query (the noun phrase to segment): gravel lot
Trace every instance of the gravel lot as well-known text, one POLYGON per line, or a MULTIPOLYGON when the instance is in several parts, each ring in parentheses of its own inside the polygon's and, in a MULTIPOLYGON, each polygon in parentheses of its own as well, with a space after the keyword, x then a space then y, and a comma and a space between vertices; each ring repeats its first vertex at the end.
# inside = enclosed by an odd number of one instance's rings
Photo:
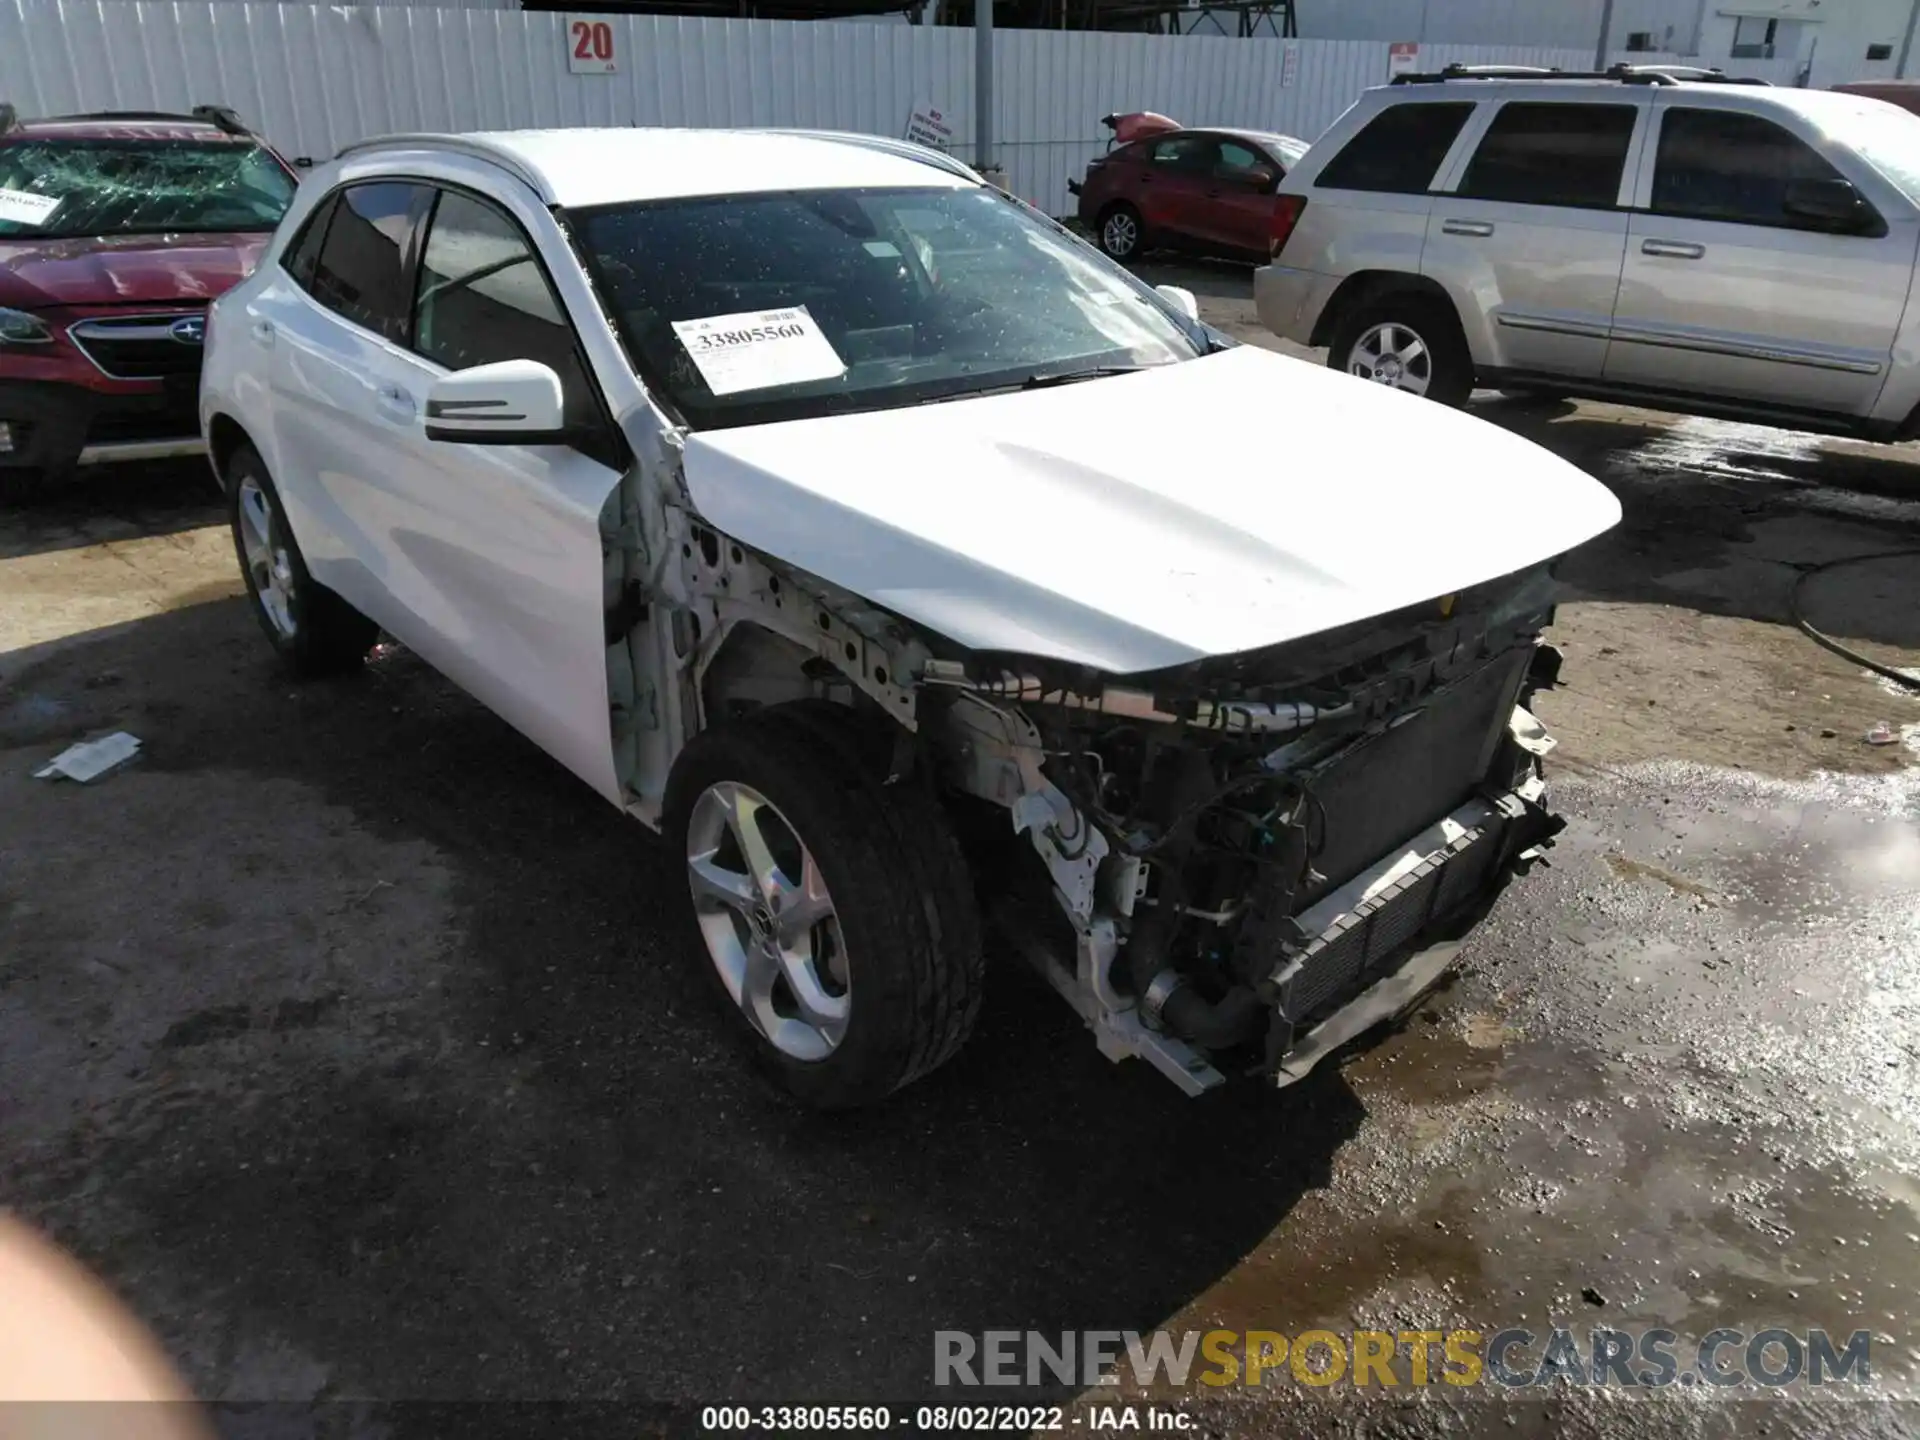
MULTIPOLYGON (((294 687, 278 675, 246 609, 211 484, 198 464, 103 475, 44 507, 0 514, 0 1195, 103 1273, 156 1329, 202 1395, 225 1400, 905 1401, 928 1395, 934 1330, 1592 1325, 1873 1330, 1876 1393, 1915 1400, 1920 1243, 1920 743, 1870 748, 1862 736, 1879 719, 1920 738, 1920 702, 1817 648, 1785 624, 1785 589, 1801 565, 1920 541, 1920 454, 1596 405, 1527 406, 1488 397, 1476 409, 1585 466, 1620 493, 1627 520, 1566 563, 1565 688, 1543 700, 1569 834, 1470 942, 1462 975, 1403 1029, 1284 1093, 1241 1087, 1188 1103, 1141 1066, 1110 1067, 1050 991, 1002 963, 977 1038, 956 1063, 877 1112, 828 1120, 795 1113, 747 1074, 704 1000, 684 930, 679 866, 512 732, 399 650, 348 683, 294 687), (74 737, 123 726, 146 739, 145 762, 91 789, 30 780, 29 771, 74 737)), ((1546 1404, 1458 1390, 1397 1401, 1293 1388, 1189 1402, 1216 1430, 1378 1433, 1909 1434, 1912 1405, 1563 1395, 1546 1404)), ((1812 619, 1898 665, 1920 665, 1920 561, 1836 572, 1812 587, 1812 619)), ((1214 323, 1261 344, 1243 267, 1156 268, 1197 291, 1214 323)), ((1340 479, 1290 474, 1283 393, 1248 435, 1278 486, 1340 479)), ((1354 436, 1352 466, 1420 466, 1390 435, 1354 436)))

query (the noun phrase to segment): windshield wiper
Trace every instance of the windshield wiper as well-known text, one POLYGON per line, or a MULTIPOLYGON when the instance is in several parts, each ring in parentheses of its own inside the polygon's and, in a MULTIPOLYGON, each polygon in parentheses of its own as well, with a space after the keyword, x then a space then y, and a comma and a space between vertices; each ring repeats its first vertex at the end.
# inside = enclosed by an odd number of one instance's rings
POLYGON ((1135 364, 1117 364, 1097 366, 1062 372, 1032 374, 1013 388, 1021 390, 1035 390, 1113 376, 1135 373, 1157 367, 1135 364))

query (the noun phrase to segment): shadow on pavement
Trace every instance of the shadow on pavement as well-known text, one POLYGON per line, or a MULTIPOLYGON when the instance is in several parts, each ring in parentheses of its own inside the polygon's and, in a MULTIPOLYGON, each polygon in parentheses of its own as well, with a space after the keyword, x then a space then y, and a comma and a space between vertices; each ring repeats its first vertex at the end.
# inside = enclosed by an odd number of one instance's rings
MULTIPOLYGON (((1820 449, 1816 437, 1728 426, 1737 443, 1703 455, 1691 447, 1677 454, 1671 426, 1655 420, 1597 418, 1568 404, 1501 399, 1475 403, 1474 414, 1548 446, 1610 487, 1624 508, 1621 524, 1565 557, 1557 573, 1583 599, 1686 606, 1703 612, 1789 626, 1788 591, 1803 569, 1823 562, 1920 544, 1920 527, 1803 508, 1798 500, 1813 486, 1901 497, 1900 488, 1920 499, 1920 457, 1896 450, 1883 457, 1820 449), (1742 449, 1737 439, 1756 433, 1781 437, 1778 450, 1742 449)), ((1833 633, 1893 646, 1920 647, 1920 555, 1834 569, 1807 587, 1808 619, 1833 633)))
MULTIPOLYGON (((13 673, 0 697, 0 747, 55 742, 22 716, 57 701, 63 729, 126 725, 148 739, 146 764, 91 791, 20 791, 57 820, 93 868, 19 873, 39 903, 0 912, 0 951, 35 970, 0 1029, 0 1083, 11 1023, 60 1030, 82 1067, 103 1018, 81 995, 90 955, 119 956, 105 994, 140 1018, 121 1031, 153 1038, 115 1061, 102 1097, 78 1117, 49 1103, 15 1106, 1 1169, 8 1196, 114 1283, 156 1324, 204 1394, 898 1401, 928 1394, 936 1329, 1151 1329, 1261 1244, 1359 1127, 1360 1105, 1335 1073, 1278 1093, 1248 1084, 1189 1103, 1141 1065, 1110 1066, 1054 996, 1007 959, 997 966, 980 1032, 958 1061, 874 1112, 819 1118, 777 1100, 748 1070, 706 1000, 687 929, 681 868, 658 845, 410 656, 391 652, 353 681, 294 688, 273 671, 244 606, 233 602, 160 616, 13 673), (148 937, 104 935, 103 891, 139 873, 180 960, 139 960, 148 937), (165 911, 167 866, 208 898, 165 911), (164 843, 113 812, 150 803, 164 843), (343 854, 393 856, 375 872, 338 869, 343 854), (450 875, 445 907, 429 904, 438 871, 450 875), (184 997, 172 970, 198 974, 184 997)), ((39 755, 0 749, 10 773, 39 755)))
POLYGON ((4 520, 5 535, 0 537, 0 560, 115 541, 166 535, 226 521, 218 486, 204 458, 191 457, 172 461, 86 467, 59 488, 27 500, 7 497, 4 472, 0 472, 0 520, 4 520))

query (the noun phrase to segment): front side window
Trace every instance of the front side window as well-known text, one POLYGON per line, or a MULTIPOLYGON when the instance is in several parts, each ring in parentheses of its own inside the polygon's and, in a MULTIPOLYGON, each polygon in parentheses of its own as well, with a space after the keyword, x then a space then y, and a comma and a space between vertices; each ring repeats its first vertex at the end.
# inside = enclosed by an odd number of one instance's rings
POLYGON ((1633 106, 1542 103, 1510 103, 1502 106, 1481 142, 1460 183, 1458 194, 1466 198, 1567 207, 1612 208, 1617 204, 1626 157, 1638 114, 1633 106))
POLYGON ((584 429, 598 425, 598 409, 578 356, 574 333, 527 239, 516 223, 493 207, 459 192, 445 191, 436 202, 420 264, 414 310, 412 349, 450 370, 517 359, 535 360, 552 368, 561 378, 569 426, 584 429))
POLYGON ((411 294, 406 280, 404 251, 416 208, 424 199, 424 187, 404 182, 373 182, 350 186, 339 194, 314 264, 310 292, 316 301, 347 319, 392 341, 405 342, 411 294))
POLYGON ((1785 200, 1788 185, 1801 180, 1840 180, 1845 178, 1810 146, 1774 122, 1757 116, 1722 110, 1670 108, 1662 120, 1652 192, 1652 210, 1663 215, 1778 227, 1801 228, 1805 223, 1786 213, 1785 200))
POLYGON ((1180 362, 1199 355, 1202 342, 1146 286, 1052 224, 989 189, 964 188, 863 189, 717 196, 605 206, 569 216, 595 282, 643 376, 697 426, 707 428, 907 405, 1105 371, 1180 362))
POLYGON ((259 145, 235 142, 27 139, 0 145, 0 189, 42 198, 28 215, 25 204, 13 207, 27 218, 0 218, 0 238, 83 238, 126 234, 267 232, 275 229, 293 199, 296 182, 283 166, 259 145))
POLYGON ((1392 105, 1377 115, 1320 171, 1315 183, 1322 188, 1424 195, 1435 180, 1437 171, 1474 108, 1471 102, 1421 102, 1392 105))

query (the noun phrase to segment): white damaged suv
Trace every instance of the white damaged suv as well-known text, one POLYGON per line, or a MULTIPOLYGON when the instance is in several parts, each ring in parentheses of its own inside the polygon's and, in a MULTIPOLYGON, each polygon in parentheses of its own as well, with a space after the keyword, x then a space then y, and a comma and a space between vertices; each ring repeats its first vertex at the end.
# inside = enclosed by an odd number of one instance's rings
POLYGON ((988 920, 1072 1002, 1110 1057, 1142 1056, 1191 1093, 1245 1070, 1285 1080, 1434 983, 1453 934, 1558 825, 1545 809, 1531 691, 1553 680, 1548 562, 1619 518, 1608 491, 1532 443, 1460 414, 1214 336, 1183 292, 1156 292, 955 162, 900 142, 823 134, 622 130, 400 137, 359 145, 312 173, 256 272, 212 308, 200 409, 249 590, 270 643, 302 675, 352 669, 386 630, 677 849, 707 970, 749 1045, 793 1094, 824 1107, 875 1101, 945 1061, 966 1039, 980 1004, 988 920), (1420 455, 1419 466, 1363 463, 1380 446, 1420 455))

